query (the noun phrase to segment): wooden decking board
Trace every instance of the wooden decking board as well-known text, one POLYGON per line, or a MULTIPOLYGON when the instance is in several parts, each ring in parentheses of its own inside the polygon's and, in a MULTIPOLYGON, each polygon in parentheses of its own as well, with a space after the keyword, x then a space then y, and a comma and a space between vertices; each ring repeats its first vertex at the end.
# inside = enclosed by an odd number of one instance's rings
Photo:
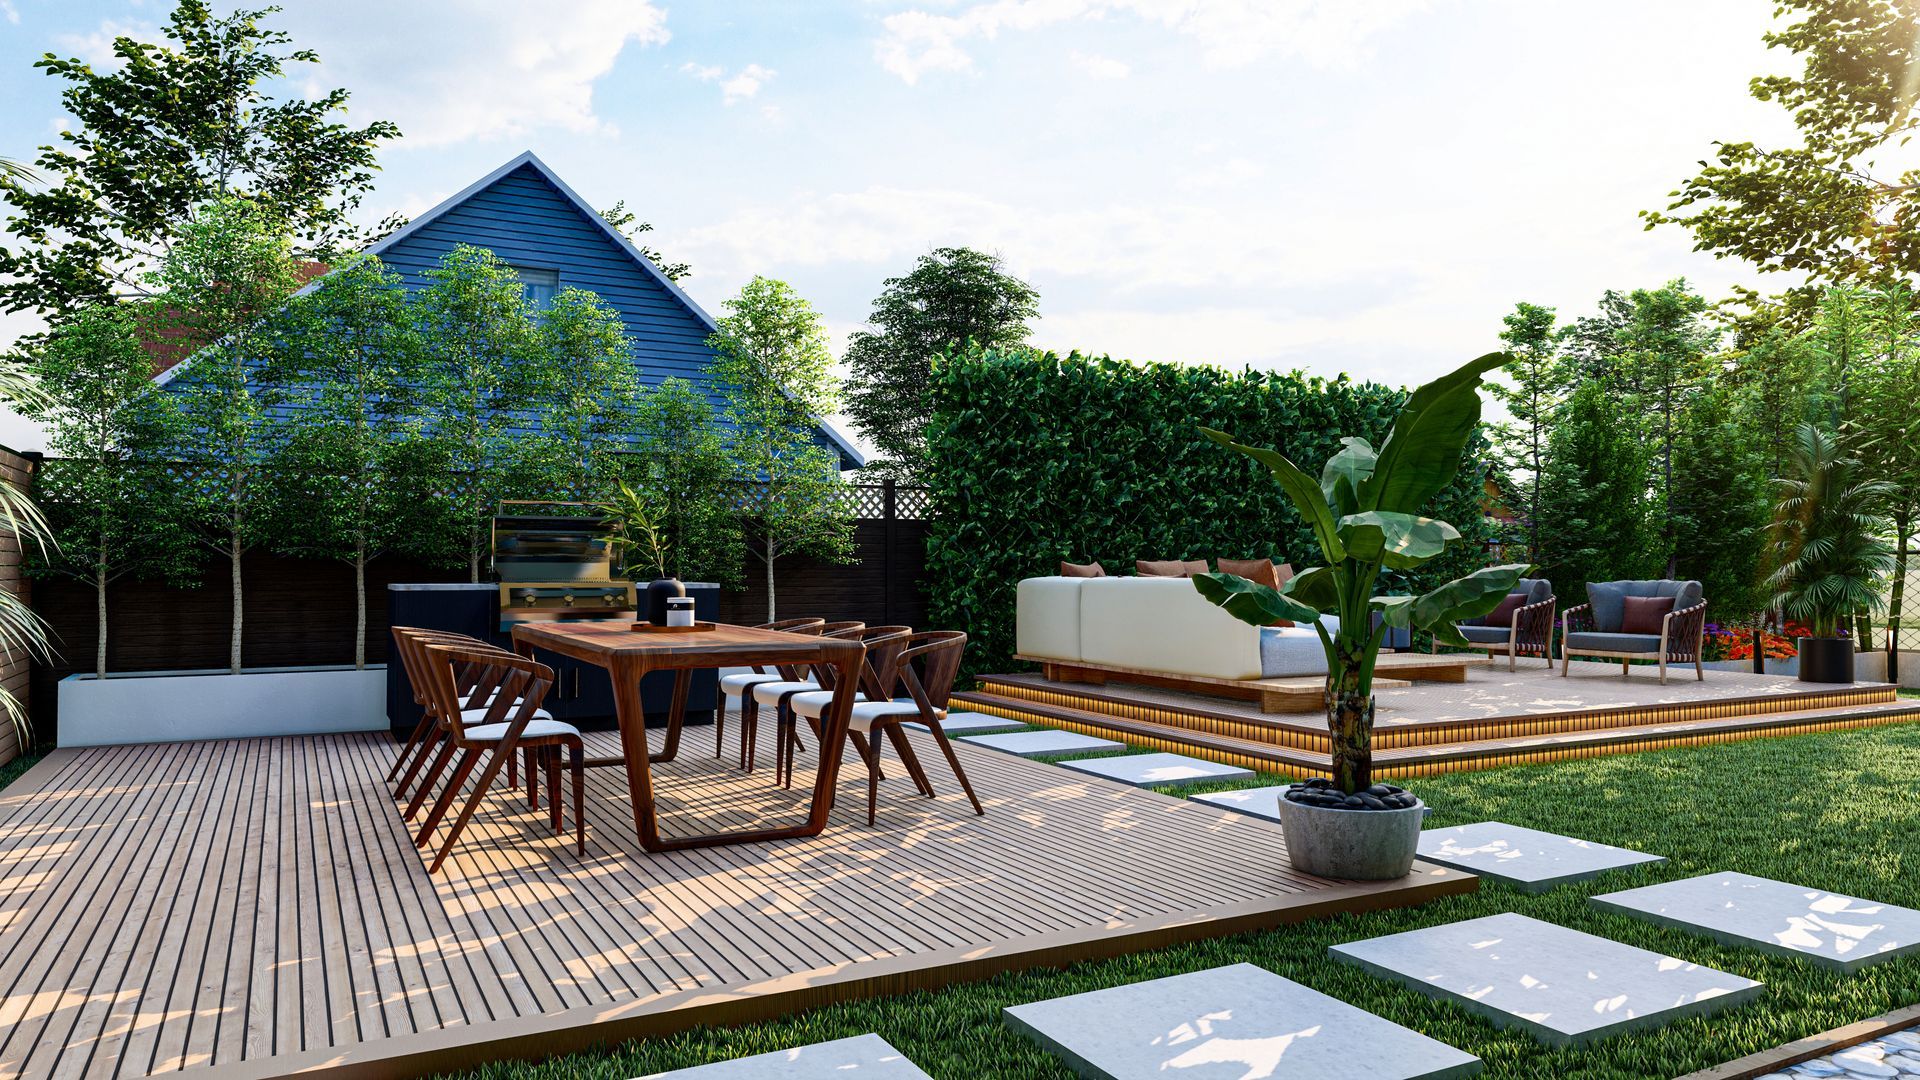
MULTIPOLYGON (((1292 873, 1277 826, 970 746, 958 750, 989 812, 975 818, 928 734, 913 737, 939 798, 926 800, 890 755, 875 829, 865 827, 865 771, 856 761, 845 769, 831 828, 817 838, 647 856, 639 851, 619 769, 587 772, 588 854, 574 855, 570 793, 561 785, 569 822, 558 837, 520 791, 498 786, 438 876, 430 877, 383 779, 396 748, 377 735, 55 750, 0 807, 0 1076, 137 1076, 183 1069, 263 1075, 330 1064, 376 1077, 490 1055, 594 1042, 596 1017, 620 1016, 622 1032, 654 1031, 928 985, 1016 966, 1111 953, 1342 909, 1412 901, 1473 886, 1470 877, 1425 866, 1420 880, 1360 888, 1292 873)), ((707 756, 695 731, 680 761, 657 770, 667 830, 746 825, 800 805, 816 755, 803 753, 793 792, 772 794, 770 767, 746 777, 707 756)), ((589 735, 589 753, 611 753, 614 735, 589 735)))

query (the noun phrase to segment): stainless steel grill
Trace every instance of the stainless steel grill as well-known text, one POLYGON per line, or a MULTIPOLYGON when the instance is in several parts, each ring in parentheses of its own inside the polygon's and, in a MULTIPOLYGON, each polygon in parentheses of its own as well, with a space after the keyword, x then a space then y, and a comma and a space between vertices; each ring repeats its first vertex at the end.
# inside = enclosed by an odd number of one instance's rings
POLYGON ((500 582, 500 623, 502 631, 522 622, 573 619, 633 619, 637 606, 633 583, 612 576, 607 522, 597 516, 530 512, 536 509, 586 509, 578 504, 519 502, 503 502, 492 522, 492 566, 500 582))

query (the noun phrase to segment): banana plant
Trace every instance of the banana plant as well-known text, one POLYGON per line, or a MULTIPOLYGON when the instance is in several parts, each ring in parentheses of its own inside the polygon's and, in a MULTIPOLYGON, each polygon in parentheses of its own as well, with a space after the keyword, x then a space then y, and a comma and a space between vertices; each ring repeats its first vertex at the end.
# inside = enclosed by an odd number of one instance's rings
POLYGON ((1322 467, 1318 481, 1278 451, 1242 445, 1223 432, 1201 428, 1206 438, 1254 459, 1270 471, 1313 532, 1323 562, 1294 576, 1278 590, 1231 574, 1209 573, 1193 578, 1199 594, 1241 620, 1259 627, 1284 619, 1314 626, 1325 650, 1328 672, 1326 696, 1334 783, 1346 794, 1371 786, 1371 734, 1374 720, 1373 671, 1387 628, 1428 629, 1443 645, 1468 646, 1454 624, 1486 615, 1533 567, 1524 563, 1484 568, 1417 596, 1372 594, 1382 569, 1411 570, 1440 555, 1461 536, 1453 525, 1417 512, 1451 483, 1480 416, 1479 386, 1484 375, 1510 361, 1508 354, 1491 352, 1411 392, 1377 452, 1364 438, 1347 438, 1322 467), (1339 618, 1335 632, 1319 621, 1324 613, 1339 618))

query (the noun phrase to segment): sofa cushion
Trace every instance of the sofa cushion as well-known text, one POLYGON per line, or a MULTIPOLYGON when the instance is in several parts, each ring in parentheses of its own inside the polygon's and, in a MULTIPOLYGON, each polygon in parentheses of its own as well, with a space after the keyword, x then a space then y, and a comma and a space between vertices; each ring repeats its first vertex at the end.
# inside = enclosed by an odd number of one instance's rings
POLYGON ((1094 578, 1107 576, 1102 565, 1098 561, 1087 564, 1074 564, 1062 561, 1059 565, 1059 576, 1073 578, 1094 578))
POLYGON ((1480 625, 1487 627, 1511 628, 1514 613, 1527 602, 1527 594, 1523 592, 1512 592, 1505 597, 1485 616, 1479 620, 1480 625))
POLYGON ((1496 626, 1464 624, 1455 626, 1458 632, 1470 642, 1489 644, 1507 644, 1511 635, 1511 623, 1496 626))
POLYGON ((1575 632, 1565 636, 1563 647, 1564 651, 1577 654, 1584 649, 1606 652, 1630 652, 1658 654, 1660 642, 1659 635, 1631 634, 1612 632, 1575 632))
MULTIPOLYGON (((1294 576, 1291 564, 1278 564, 1266 559, 1244 560, 1218 559, 1216 565, 1221 573, 1232 574, 1277 590, 1294 576)), ((1280 619, 1268 624, 1270 626, 1284 628, 1296 626, 1292 620, 1280 619)))
POLYGON ((1091 579, 1055 576, 1024 579, 1018 583, 1016 598, 1016 650, 1018 654, 1070 661, 1082 660, 1080 632, 1080 600, 1082 587, 1096 580, 1121 580, 1109 578, 1091 579))
POLYGON ((1671 596, 1628 596, 1623 598, 1623 612, 1620 628, 1621 633, 1659 635, 1665 617, 1673 611, 1675 598, 1671 596))
POLYGON ((1196 574, 1208 572, 1207 562, 1203 560, 1136 560, 1136 572, 1139 576, 1150 577, 1187 578, 1196 574))

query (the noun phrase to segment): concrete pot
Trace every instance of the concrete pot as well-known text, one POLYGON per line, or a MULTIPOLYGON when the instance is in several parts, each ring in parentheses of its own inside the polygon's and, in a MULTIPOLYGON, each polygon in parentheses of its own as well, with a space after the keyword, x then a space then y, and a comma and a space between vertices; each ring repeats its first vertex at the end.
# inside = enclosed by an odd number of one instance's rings
POLYGON ((236 675, 217 670, 114 674, 103 680, 91 674, 73 675, 58 683, 57 745, 84 746, 387 730, 385 703, 386 665, 370 665, 364 669, 329 667, 248 670, 236 675))
POLYGON ((1292 866, 1299 871, 1317 876, 1353 880, 1392 880, 1408 876, 1415 859, 1425 811, 1424 804, 1417 801, 1413 807, 1391 810, 1351 810, 1316 807, 1281 798, 1278 806, 1292 866))

